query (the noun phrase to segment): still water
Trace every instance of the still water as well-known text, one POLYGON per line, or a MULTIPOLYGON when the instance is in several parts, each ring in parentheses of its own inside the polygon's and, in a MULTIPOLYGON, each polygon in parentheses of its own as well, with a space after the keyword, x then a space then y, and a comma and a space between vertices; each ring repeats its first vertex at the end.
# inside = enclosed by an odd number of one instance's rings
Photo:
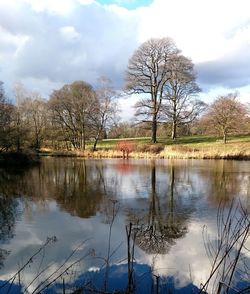
MULTIPOLYGON (((211 270, 211 258, 208 248, 217 240, 218 222, 218 206, 223 204, 228 210, 233 199, 240 199, 242 207, 248 212, 250 208, 250 163, 246 161, 198 160, 122 160, 118 159, 98 160, 90 160, 63 158, 43 158, 41 165, 27 170, 0 170, 0 288, 0 293, 38 293, 42 290, 48 293, 70 293, 78 286, 85 285, 85 289, 98 289, 104 292, 128 289, 128 250, 127 235, 131 222, 130 255, 134 255, 134 261, 131 265, 134 279, 134 293, 198 293, 201 283, 205 283, 211 270)), ((245 287, 250 286, 248 272, 241 275, 239 273, 237 283, 243 283, 245 287)), ((243 253, 245 266, 249 266, 250 253, 246 249, 243 253)))

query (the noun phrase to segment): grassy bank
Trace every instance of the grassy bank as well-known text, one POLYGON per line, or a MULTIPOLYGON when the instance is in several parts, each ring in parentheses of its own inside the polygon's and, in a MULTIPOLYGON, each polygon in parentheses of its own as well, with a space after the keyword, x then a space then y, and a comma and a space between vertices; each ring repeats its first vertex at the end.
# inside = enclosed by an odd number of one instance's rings
MULTIPOLYGON (((222 140, 216 137, 200 136, 181 137, 173 141, 169 138, 159 138, 158 143, 156 144, 150 144, 150 138, 135 138, 125 139, 133 144, 133 150, 128 156, 132 158, 179 158, 188 159, 188 158, 199 159, 250 159, 250 135, 246 136, 238 136, 230 137, 227 144, 224 144, 222 140)), ((82 157, 91 158, 121 158, 123 152, 116 150, 116 145, 120 140, 102 140, 97 146, 97 151, 93 152, 91 149, 91 144, 89 144, 84 152, 76 151, 59 151, 43 150, 42 155, 82 157)))

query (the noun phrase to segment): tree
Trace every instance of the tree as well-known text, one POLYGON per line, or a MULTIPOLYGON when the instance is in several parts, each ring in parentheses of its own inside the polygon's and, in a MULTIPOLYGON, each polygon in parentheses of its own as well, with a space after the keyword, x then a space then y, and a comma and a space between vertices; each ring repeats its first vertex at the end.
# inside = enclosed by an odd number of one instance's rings
POLYGON ((90 113, 94 110, 96 106, 97 100, 95 92, 92 87, 92 86, 83 81, 77 81, 70 84, 64 85, 61 89, 54 91, 51 96, 49 102, 49 106, 52 113, 53 125, 56 126, 56 125, 60 127, 64 136, 64 140, 67 142, 70 142, 74 149, 85 149, 86 140, 87 136, 87 132, 89 132, 90 120, 90 113))
POLYGON ((28 97, 24 99, 21 103, 21 108, 23 113, 25 113, 25 118, 30 127, 29 128, 30 140, 29 145, 38 149, 41 147, 42 142, 44 138, 45 133, 45 129, 47 121, 47 105, 46 101, 41 98, 39 94, 34 92, 30 92, 29 94, 28 92, 28 97))
POLYGON ((196 96, 201 90, 198 86, 195 81, 196 77, 195 75, 192 61, 182 55, 176 55, 171 58, 171 61, 168 70, 168 75, 169 79, 164 88, 164 98, 166 99, 166 103, 164 105, 165 114, 170 122, 172 126, 171 136, 173 140, 176 138, 177 132, 177 126, 190 123, 194 121, 197 117, 205 108, 205 103, 195 98, 196 96))
POLYGON ((4 90, 3 85, 3 84, 0 80, 0 151, 6 151, 10 148, 12 147, 13 141, 13 122, 14 106, 7 101, 4 90))
POLYGON ((15 132, 14 136, 15 138, 16 144, 16 150, 19 152, 24 145, 25 138, 26 139, 28 127, 25 123, 25 119, 24 117, 25 115, 21 106, 22 103, 27 96, 27 92, 23 85, 19 82, 15 82, 13 89, 15 98, 15 107, 14 120, 13 118, 15 132))
POLYGON ((97 98, 96 103, 90 115, 92 129, 94 132, 94 141, 93 150, 96 151, 97 142, 100 138, 101 134, 109 127, 110 127, 116 123, 117 119, 116 115, 118 111, 118 107, 115 98, 116 93, 112 87, 110 80, 104 77, 99 78, 100 87, 96 91, 97 98))
POLYGON ((237 101, 237 93, 230 93, 226 95, 218 97, 212 104, 203 119, 203 124, 205 120, 206 126, 210 129, 214 130, 220 134, 222 134, 224 143, 226 144, 227 140, 228 133, 240 132, 243 130, 244 126, 247 116, 246 117, 247 112, 243 104, 237 101))
POLYGON ((143 98, 136 104, 137 111, 136 115, 143 118, 145 122, 151 120, 152 133, 151 138, 152 143, 156 143, 157 139, 157 126, 164 96, 164 89, 169 79, 169 68, 172 57, 179 53, 179 51, 173 41, 169 38, 165 38, 161 39, 151 39, 140 46, 134 53, 129 62, 126 77, 126 89, 132 93, 143 94, 143 98))

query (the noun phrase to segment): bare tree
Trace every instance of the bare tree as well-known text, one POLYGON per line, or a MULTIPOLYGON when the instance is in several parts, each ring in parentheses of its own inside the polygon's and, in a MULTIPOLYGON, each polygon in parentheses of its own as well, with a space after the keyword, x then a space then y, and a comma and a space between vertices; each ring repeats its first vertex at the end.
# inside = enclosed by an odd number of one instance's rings
POLYGON ((171 62, 169 66, 168 73, 168 81, 165 86, 164 91, 164 98, 166 99, 166 103, 164 103, 165 114, 170 122, 171 122, 172 128, 171 136, 173 140, 176 138, 177 132, 177 126, 193 122, 202 111, 205 107, 205 103, 197 99, 196 96, 201 90, 196 83, 195 79, 196 79, 192 61, 182 55, 176 55, 171 58, 171 62))
POLYGON ((23 111, 24 114, 25 112, 25 117, 30 127, 29 126, 30 140, 30 145, 36 148, 40 148, 45 134, 45 129, 47 121, 47 104, 45 100, 41 98, 39 94, 34 92, 30 92, 29 94, 28 92, 28 97, 24 99, 21 103, 21 107, 23 111))
POLYGON ((13 141, 13 123, 14 105, 10 104, 6 98, 3 86, 3 84, 0 80, 0 151, 6 151, 10 148, 12 147, 13 141))
POLYGON ((18 82, 16 82, 13 87, 14 94, 15 98, 15 110, 14 125, 15 131, 16 147, 16 151, 20 151, 23 146, 25 138, 27 133, 27 129, 24 123, 24 119, 21 104, 27 96, 27 92, 22 83, 18 82))
POLYGON ((90 118, 90 114, 94 109, 96 105, 96 96, 95 92, 92 87, 92 86, 83 81, 77 81, 69 85, 65 85, 60 89, 53 92, 50 98, 49 105, 52 112, 52 118, 54 122, 54 126, 57 125, 61 128, 62 132, 63 132, 65 141, 69 141, 75 149, 85 149, 87 134, 89 130, 90 118))
POLYGON ((237 93, 230 93, 226 95, 218 97, 212 104, 209 109, 206 115, 204 116, 203 120, 208 128, 214 130, 218 133, 223 135, 223 140, 226 145, 228 134, 237 132, 238 133, 243 132, 245 121, 246 123, 247 114, 246 109, 243 104, 237 101, 237 93))
POLYGON ((97 98, 95 106, 90 114, 90 118, 92 122, 91 125, 94 132, 94 141, 93 150, 96 151, 97 143, 101 136, 104 131, 108 128, 115 124, 118 119, 117 115, 118 111, 118 106, 115 100, 116 94, 109 79, 105 77, 101 77, 99 80, 100 87, 96 91, 97 98))
POLYGON ((151 39, 141 45, 134 53, 132 57, 129 61, 126 77, 126 89, 132 93, 141 94, 143 98, 136 104, 137 111, 136 115, 143 118, 142 121, 147 121, 151 120, 152 134, 151 139, 152 143, 156 143, 157 139, 157 125, 164 95, 164 88, 169 79, 168 70, 169 72, 169 65, 172 57, 179 53, 179 51, 173 41, 169 38, 163 38, 161 39, 151 39))

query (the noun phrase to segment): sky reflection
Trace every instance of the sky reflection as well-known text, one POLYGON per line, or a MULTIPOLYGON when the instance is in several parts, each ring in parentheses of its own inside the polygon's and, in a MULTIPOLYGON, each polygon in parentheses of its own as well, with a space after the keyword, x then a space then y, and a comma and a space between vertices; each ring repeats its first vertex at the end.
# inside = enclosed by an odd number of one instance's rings
MULTIPOLYGON (((13 207, 12 201, 14 201, 15 213, 9 209, 10 213, 3 215, 3 209, 0 214, 2 223, 7 219, 12 226, 12 233, 6 231, 2 226, 0 249, 9 253, 1 260, 0 281, 8 280, 44 243, 48 237, 56 236, 58 241, 46 247, 21 274, 21 280, 24 288, 30 284, 29 292, 34 291, 39 283, 64 264, 63 270, 82 257, 87 256, 69 271, 69 275, 63 275, 65 283, 69 286, 74 282, 93 275, 93 269, 101 282, 105 268, 105 259, 108 253, 108 240, 113 204, 119 210, 112 226, 110 250, 113 254, 110 259, 110 286, 113 290, 117 288, 115 274, 123 273, 120 286, 126 283, 125 274, 127 256, 125 227, 131 222, 136 223, 140 231, 135 250, 136 270, 139 276, 143 271, 152 273, 151 284, 155 282, 155 275, 159 275, 162 283, 168 278, 169 284, 174 283, 174 288, 182 293, 206 280, 211 269, 211 265, 205 249, 202 231, 205 224, 212 241, 216 236, 217 229, 216 220, 218 203, 222 200, 227 203, 238 194, 246 208, 249 204, 249 194, 247 178, 250 174, 250 167, 243 162, 203 161, 143 161, 99 160, 45 159, 41 167, 36 167, 21 174, 9 173, 3 170, 0 173, 0 189, 1 199, 9 199, 4 208, 13 207), (68 261, 67 258, 84 240, 86 241, 68 261), (47 269, 38 279, 31 283, 41 269, 47 269)), ((245 252, 245 256, 249 258, 249 252, 245 252)), ((14 294, 18 288, 12 289, 14 294)), ((60 278, 58 284, 63 283, 60 278)))

